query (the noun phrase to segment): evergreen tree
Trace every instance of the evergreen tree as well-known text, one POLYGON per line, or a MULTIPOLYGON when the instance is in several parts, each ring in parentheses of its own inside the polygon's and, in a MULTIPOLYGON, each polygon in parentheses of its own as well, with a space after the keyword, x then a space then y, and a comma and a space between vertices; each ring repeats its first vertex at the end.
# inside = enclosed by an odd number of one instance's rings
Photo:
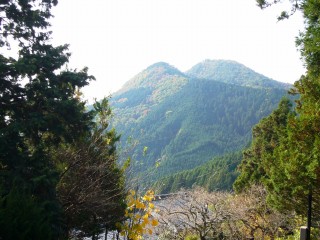
MULTIPOLYGON (((289 116, 286 127, 276 134, 279 141, 271 151, 266 155, 257 154, 260 158, 257 165, 253 158, 249 157, 249 161, 243 163, 241 168, 242 172, 236 184, 236 188, 241 188, 241 183, 243 180, 243 185, 252 182, 252 174, 254 180, 263 178, 269 192, 269 200, 274 206, 284 209, 292 209, 301 214, 306 214, 308 195, 311 190, 314 200, 313 216, 319 220, 320 216, 319 208, 320 188, 320 108, 319 104, 320 90, 320 49, 319 45, 320 33, 320 27, 319 23, 320 15, 320 2, 317 0, 298 0, 293 2, 292 7, 290 11, 285 11, 280 14, 279 19, 289 18, 296 10, 302 10, 305 22, 305 30, 299 36, 296 41, 307 69, 306 74, 301 77, 299 81, 295 82, 294 87, 290 92, 299 96, 295 109, 296 115, 289 116), (260 166, 259 170, 253 170, 255 166, 260 166), (252 167, 248 167, 250 162, 254 163, 252 167), (270 163, 269 165, 261 164, 262 162, 270 163)), ((273 1, 257 0, 258 5, 262 8, 268 7, 281 1, 273 1)), ((261 147, 265 148, 269 146, 269 142, 266 134, 261 133, 255 138, 265 140, 261 147)), ((271 129, 270 134, 275 133, 271 129)), ((252 147, 256 143, 254 139, 252 147)), ((261 121, 260 126, 264 123, 261 121)))
POLYGON ((78 236, 89 236, 95 238, 104 230, 115 230, 115 223, 121 221, 124 215, 125 192, 124 187, 123 171, 118 167, 117 162, 116 144, 119 138, 114 129, 109 130, 109 123, 111 112, 107 99, 103 99, 101 102, 97 102, 93 105, 96 116, 96 123, 90 132, 80 140, 70 145, 65 145, 60 148, 55 157, 57 166, 59 166, 60 174, 60 180, 57 187, 58 196, 66 214, 68 229, 70 230, 69 237, 72 235, 78 236), (77 232, 71 231, 77 228, 77 232))
POLYGON ((297 43, 300 48, 302 56, 306 63, 307 71, 306 75, 301 77, 295 84, 295 88, 292 92, 301 96, 297 101, 297 106, 296 110, 298 115, 289 122, 288 129, 288 136, 279 146, 275 154, 279 160, 279 165, 282 168, 273 168, 272 191, 271 200, 280 207, 292 208, 301 214, 305 214, 307 206, 308 196, 309 191, 313 191, 314 203, 314 215, 320 218, 319 206, 320 190, 319 192, 320 182, 320 157, 319 153, 320 143, 319 139, 320 133, 319 99, 320 95, 319 69, 320 49, 318 45, 320 36, 318 23, 320 15, 319 8, 320 6, 319 1, 303 1, 302 8, 304 15, 306 26, 305 32, 300 34, 297 43))
MULTIPOLYGON (((63 69, 70 56, 67 45, 54 47, 49 42, 51 34, 48 30, 52 7, 57 4, 57 0, 8 0, 0 2, 0 46, 10 48, 10 44, 19 50, 17 57, 0 54, 0 239, 57 239, 66 236, 67 228, 62 207, 57 196, 56 188, 61 179, 59 166, 55 157, 62 147, 68 148, 84 141, 89 144, 91 134, 96 134, 97 130, 93 124, 94 116, 93 111, 86 111, 85 104, 79 96, 79 90, 95 78, 89 75, 86 68, 80 71, 63 69)), ((102 169, 106 171, 113 171, 115 184, 119 184, 121 173, 113 164, 112 167, 102 169)), ((103 157, 109 154, 114 155, 115 148, 105 151, 103 157)), ((115 133, 108 133, 107 135, 113 141, 117 140, 115 133)), ((67 159, 60 159, 61 162, 67 162, 67 159)), ((104 141, 104 136, 99 140, 104 141)), ((110 146, 115 145, 112 141, 110 146)))
POLYGON ((319 152, 320 146, 320 118, 319 111, 320 83, 319 79, 320 75, 319 65, 320 59, 320 50, 319 46, 320 30, 319 22, 320 14, 320 2, 312 0, 305 0, 296 2, 294 8, 302 10, 305 21, 305 31, 298 37, 297 42, 306 65, 307 71, 305 75, 300 78, 294 85, 295 89, 292 92, 301 96, 297 101, 297 116, 289 121, 287 132, 288 137, 283 140, 275 152, 275 156, 279 159, 279 168, 274 168, 272 173, 275 177, 271 180, 273 193, 271 196, 272 201, 280 207, 292 208, 305 215, 306 211, 309 191, 312 191, 314 196, 314 215, 320 217, 319 211, 320 183, 320 156, 319 152))
POLYGON ((268 117, 262 119, 252 130, 252 142, 250 147, 243 152, 243 160, 239 166, 240 174, 234 184, 235 190, 240 191, 247 189, 253 184, 260 184, 269 179, 270 179, 270 168, 276 164, 276 160, 273 155, 275 150, 282 138, 286 136, 286 129, 289 116, 293 114, 291 109, 292 105, 289 99, 285 98, 280 101, 278 108, 271 113, 268 117))

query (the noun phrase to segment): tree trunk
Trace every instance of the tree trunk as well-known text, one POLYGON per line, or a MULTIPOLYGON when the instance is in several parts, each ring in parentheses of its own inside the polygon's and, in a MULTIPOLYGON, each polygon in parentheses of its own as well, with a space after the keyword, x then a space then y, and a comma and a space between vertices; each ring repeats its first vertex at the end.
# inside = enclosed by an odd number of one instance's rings
POLYGON ((105 240, 107 240, 108 231, 106 226, 105 235, 105 240))

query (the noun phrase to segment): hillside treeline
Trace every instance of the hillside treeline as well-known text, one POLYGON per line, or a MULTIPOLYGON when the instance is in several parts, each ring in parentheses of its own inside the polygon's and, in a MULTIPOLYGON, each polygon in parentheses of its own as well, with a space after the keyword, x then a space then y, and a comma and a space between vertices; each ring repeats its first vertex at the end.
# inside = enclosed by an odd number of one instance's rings
POLYGON ((200 186, 204 189, 210 192, 217 191, 228 191, 232 190, 232 186, 235 180, 239 174, 236 167, 240 164, 242 157, 242 152, 238 152, 233 154, 227 154, 221 157, 216 157, 204 164, 191 170, 183 171, 176 174, 171 175, 156 182, 153 187, 157 193, 162 194, 170 193, 179 191, 181 189, 191 189, 197 186, 200 186))

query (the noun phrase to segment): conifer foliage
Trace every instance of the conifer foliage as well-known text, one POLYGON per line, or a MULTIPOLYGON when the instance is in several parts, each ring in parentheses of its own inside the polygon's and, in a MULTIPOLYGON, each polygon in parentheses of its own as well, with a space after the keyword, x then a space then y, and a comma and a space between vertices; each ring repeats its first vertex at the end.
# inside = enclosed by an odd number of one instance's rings
POLYGON ((297 100, 296 117, 289 120, 287 130, 288 137, 283 140, 275 153, 278 157, 282 169, 281 173, 278 168, 273 169, 275 177, 272 183, 275 194, 271 197, 273 201, 283 206, 294 208, 299 212, 305 214, 305 210, 308 198, 308 192, 312 190, 314 197, 314 215, 319 219, 320 215, 318 210, 319 208, 320 190, 320 157, 319 153, 320 119, 319 111, 320 83, 319 79, 320 75, 319 67, 320 57, 319 39, 320 35, 319 26, 320 10, 320 2, 312 0, 296 1, 296 7, 302 10, 305 21, 305 30, 300 35, 296 41, 307 68, 306 75, 301 77, 299 81, 295 82, 293 92, 295 94, 299 94, 300 98, 297 100), (284 194, 289 196, 288 198, 284 194))
POLYGON ((274 152, 282 138, 286 136, 286 129, 289 116, 294 114, 292 111, 292 104, 289 99, 285 98, 280 101, 278 108, 271 113, 268 117, 262 119, 252 130, 253 139, 250 147, 243 152, 243 158, 241 163, 239 166, 240 174, 234 184, 234 188, 238 191, 249 188, 253 184, 261 183, 270 180, 270 167, 277 167, 274 152))
MULTIPOLYGON (((292 7, 289 11, 285 11, 280 14, 279 19, 289 18, 291 14, 298 10, 302 11, 305 22, 305 29, 300 34, 296 42, 306 66, 307 72, 294 85, 291 93, 298 96, 295 107, 291 113, 286 116, 282 114, 282 121, 278 122, 274 122, 275 112, 258 124, 254 130, 254 138, 251 147, 245 153, 243 162, 240 167, 241 173, 234 186, 238 190, 253 182, 261 182, 267 186, 269 194, 268 195, 269 202, 280 209, 292 209, 305 216, 307 211, 309 193, 313 194, 313 218, 319 221, 320 217, 319 207, 320 191, 320 155, 319 151, 320 147, 320 107, 319 103, 320 93, 320 49, 319 45, 320 33, 320 27, 319 23, 320 15, 320 2, 317 0, 299 0, 297 1, 291 1, 292 7)), ((273 1, 257 0, 258 5, 262 8, 268 7, 281 1, 273 1)), ((279 107, 278 112, 285 108, 279 107)))
MULTIPOLYGON (((61 171, 55 158, 62 147, 66 148, 88 140, 90 135, 97 132, 93 124, 94 112, 85 110, 85 104, 79 96, 79 90, 95 78, 89 75, 86 68, 80 71, 65 69, 65 65, 69 61, 68 45, 54 47, 49 42, 51 34, 48 30, 51 8, 57 4, 57 0, 6 0, 0 2, 0 46, 8 48, 10 54, 0 54, 0 239, 57 239, 66 236, 68 231, 60 200, 57 195, 56 188, 61 179, 61 171), (10 47, 18 51, 17 57, 11 54, 10 47)), ((108 138, 111 147, 114 143, 118 139, 114 133, 99 132, 106 135, 102 139, 108 138)), ((104 155, 113 154, 106 149, 104 155)), ((111 170, 116 171, 113 160, 111 170)), ((109 171, 109 166, 105 165, 104 171, 109 171)), ((68 160, 64 157, 60 161, 68 160)))
POLYGON ((96 102, 93 106, 95 115, 95 124, 87 134, 81 139, 72 144, 64 144, 55 155, 55 162, 58 167, 60 175, 57 187, 58 198, 62 205, 66 218, 66 222, 71 236, 76 237, 80 237, 89 236, 94 238, 98 236, 101 232, 115 229, 115 223, 123 219, 125 207, 125 197, 123 171, 117 166, 117 162, 116 144, 119 138, 114 129, 108 130, 111 111, 106 98, 100 102, 96 102), (79 231, 72 231, 75 229, 79 231))

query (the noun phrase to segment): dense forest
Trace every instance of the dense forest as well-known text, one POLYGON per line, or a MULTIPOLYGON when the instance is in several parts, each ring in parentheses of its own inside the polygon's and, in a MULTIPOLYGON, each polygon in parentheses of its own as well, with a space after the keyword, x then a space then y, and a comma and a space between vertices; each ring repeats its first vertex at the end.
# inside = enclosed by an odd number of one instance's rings
POLYGON ((194 169, 182 171, 159 180, 152 186, 158 194, 165 194, 177 192, 181 189, 191 189, 199 186, 209 192, 218 191, 228 191, 232 190, 233 183, 239 174, 237 168, 242 158, 242 152, 235 152, 237 153, 226 154, 220 157, 215 157, 204 164, 194 168, 194 169))
POLYGON ((133 171, 138 174, 142 172, 145 176, 145 171, 150 172, 150 178, 154 180, 185 170, 192 169, 208 161, 213 157, 240 150, 250 142, 251 136, 251 128, 262 118, 268 115, 275 108, 282 97, 287 94, 287 86, 281 83, 265 77, 238 63, 220 60, 215 62, 207 60, 199 64, 208 72, 212 72, 212 63, 216 74, 224 78, 220 80, 196 78, 194 73, 192 77, 165 63, 156 63, 140 73, 130 81, 117 93, 109 100, 115 115, 112 124, 121 135, 123 146, 129 138, 136 143, 135 148, 129 153, 132 158, 133 171), (244 86, 233 82, 227 83, 233 76, 232 69, 236 67, 241 68, 244 75, 238 75, 238 79, 252 85, 244 86), (143 155, 143 148, 148 147, 147 153, 143 155), (254 85, 258 78, 260 85, 254 85), (223 66, 217 68, 215 64, 223 66))
POLYGON ((236 85, 243 86, 258 88, 290 88, 290 84, 282 83, 271 79, 258 73, 253 72, 253 71, 245 66, 234 61, 220 60, 206 60, 196 65, 186 72, 187 75, 190 76, 203 79, 209 79, 236 85))

